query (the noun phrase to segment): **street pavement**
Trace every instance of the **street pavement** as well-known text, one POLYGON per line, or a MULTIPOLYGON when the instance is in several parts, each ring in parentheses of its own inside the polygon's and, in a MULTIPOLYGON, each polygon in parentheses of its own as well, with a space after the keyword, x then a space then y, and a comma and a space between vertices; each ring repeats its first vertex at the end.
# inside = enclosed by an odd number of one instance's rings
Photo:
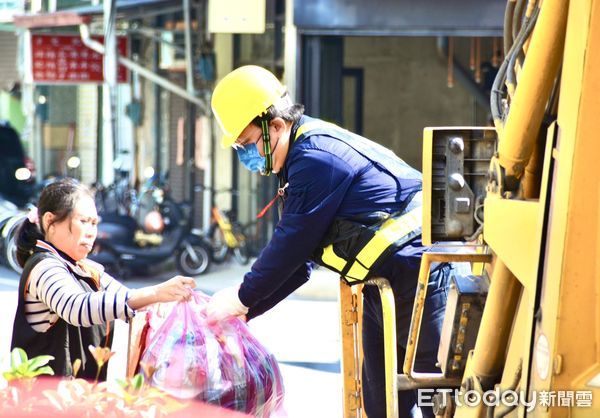
MULTIPOLYGON (((313 272, 311 280, 267 313, 249 322, 249 326, 254 334, 278 359, 284 380, 286 394, 285 403, 289 418, 304 418, 308 416, 315 418, 329 418, 342 416, 342 381, 339 364, 341 352, 339 324, 338 279, 336 275, 324 269, 319 268, 313 272)), ((0 315, 5 318, 4 324, 0 329, 0 370, 7 369, 13 319, 17 301, 18 276, 11 270, 0 265, 0 315)), ((213 264, 209 272, 196 278, 199 290, 210 295, 224 287, 239 284, 250 265, 241 266, 232 259, 220 265, 213 264)), ((123 321, 116 327, 113 351, 119 352, 109 363, 109 376, 118 376, 123 373, 126 356, 126 345, 127 327, 123 321)), ((135 288, 155 284, 178 274, 167 265, 156 271, 152 278, 134 277, 123 282, 128 287, 135 288)))

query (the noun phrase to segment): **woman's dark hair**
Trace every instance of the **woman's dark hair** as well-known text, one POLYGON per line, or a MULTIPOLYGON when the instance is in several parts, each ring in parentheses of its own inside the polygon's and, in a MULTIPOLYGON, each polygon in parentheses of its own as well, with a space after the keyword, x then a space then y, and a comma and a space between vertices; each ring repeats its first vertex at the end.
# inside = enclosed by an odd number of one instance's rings
MULTIPOLYGON (((88 196, 93 197, 92 192, 84 185, 73 179, 65 178, 56 181, 44 187, 40 195, 37 207, 38 217, 38 223, 32 223, 27 217, 19 227, 16 237, 17 249, 17 262, 23 267, 32 253, 37 241, 45 238, 46 231, 44 231, 42 223, 43 215, 47 212, 52 212, 55 216, 52 223, 61 222, 70 216, 81 196, 88 196)), ((46 225, 47 229, 51 224, 46 225)))

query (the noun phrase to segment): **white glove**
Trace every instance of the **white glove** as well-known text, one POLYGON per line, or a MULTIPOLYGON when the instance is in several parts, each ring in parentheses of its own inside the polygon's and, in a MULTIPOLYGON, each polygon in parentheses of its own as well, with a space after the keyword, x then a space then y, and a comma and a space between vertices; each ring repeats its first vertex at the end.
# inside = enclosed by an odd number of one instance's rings
POLYGON ((231 317, 246 315, 248 312, 248 307, 242 304, 238 296, 239 286, 227 287, 213 294, 206 308, 208 322, 217 322, 225 319, 231 317))

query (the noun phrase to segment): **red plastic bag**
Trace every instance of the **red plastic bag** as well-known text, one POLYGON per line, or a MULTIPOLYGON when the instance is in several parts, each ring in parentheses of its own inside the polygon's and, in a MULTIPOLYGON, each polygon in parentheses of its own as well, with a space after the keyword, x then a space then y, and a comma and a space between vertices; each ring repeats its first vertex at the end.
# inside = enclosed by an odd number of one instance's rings
POLYGON ((191 302, 161 304, 149 309, 149 330, 144 351, 140 360, 146 370, 155 369, 151 377, 145 376, 155 386, 179 398, 189 399, 193 398, 251 414, 257 417, 283 416, 283 381, 276 359, 252 336, 245 322, 235 317, 215 324, 207 324, 205 308, 209 299, 206 295, 196 292, 191 302))

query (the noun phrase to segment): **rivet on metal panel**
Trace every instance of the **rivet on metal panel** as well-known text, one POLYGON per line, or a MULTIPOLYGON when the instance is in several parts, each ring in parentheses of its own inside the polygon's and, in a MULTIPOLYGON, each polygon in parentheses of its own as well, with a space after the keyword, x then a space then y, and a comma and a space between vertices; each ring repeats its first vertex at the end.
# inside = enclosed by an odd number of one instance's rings
POLYGON ((449 186, 452 190, 457 191, 461 190, 465 186, 466 182, 463 176, 459 173, 455 172, 456 173, 453 173, 449 176, 448 181, 449 186))
POLYGON ((458 154, 464 151, 464 142, 462 138, 458 137, 453 137, 449 142, 449 147, 451 151, 455 154, 458 154))

